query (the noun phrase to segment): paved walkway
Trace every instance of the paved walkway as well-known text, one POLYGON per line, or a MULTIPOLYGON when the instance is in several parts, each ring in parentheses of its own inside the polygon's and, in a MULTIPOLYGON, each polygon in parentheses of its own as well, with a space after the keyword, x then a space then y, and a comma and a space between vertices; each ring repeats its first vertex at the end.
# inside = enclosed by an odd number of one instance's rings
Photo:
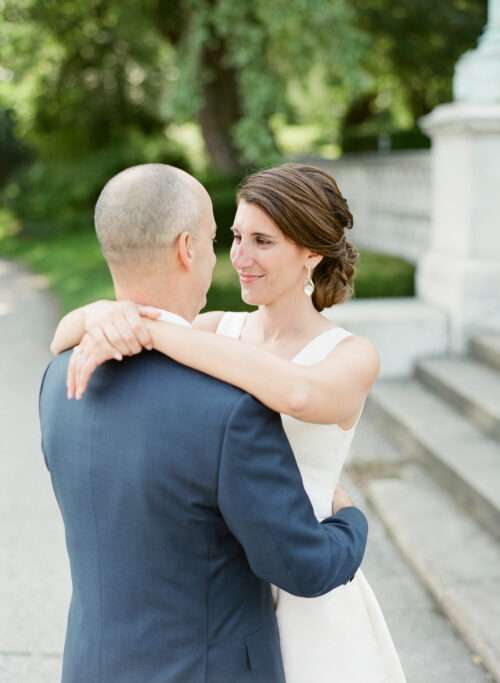
POLYGON ((0 682, 5 683, 58 683, 69 590, 69 579, 62 526, 52 492, 49 477, 40 452, 37 406, 38 388, 43 371, 49 359, 48 347, 57 317, 57 309, 47 290, 44 280, 0 259, 0 682))
MULTIPOLYGON (((43 280, 13 265, 0 261, 0 683, 58 683, 69 593, 69 573, 62 526, 40 450, 37 405, 38 389, 43 370, 50 356, 48 348, 57 317, 57 310, 43 280)), ((367 512, 370 523, 370 542, 364 566, 365 573, 381 603, 407 676, 408 683, 486 683, 490 678, 474 663, 472 655, 441 614, 437 612, 434 603, 394 548, 388 536, 351 481, 345 481, 360 506, 367 512)), ((360 426, 353 449, 354 459, 360 460, 378 448, 388 462, 399 457, 380 438, 366 419, 360 426)), ((332 673, 334 679, 334 650, 332 673)))

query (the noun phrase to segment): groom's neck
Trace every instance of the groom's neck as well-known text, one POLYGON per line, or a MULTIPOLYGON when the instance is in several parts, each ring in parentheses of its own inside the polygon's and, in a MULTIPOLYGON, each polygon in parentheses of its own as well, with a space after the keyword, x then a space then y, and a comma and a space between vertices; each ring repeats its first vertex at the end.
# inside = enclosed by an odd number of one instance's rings
POLYGON ((127 286, 120 286, 115 283, 115 296, 117 300, 128 300, 140 305, 151 306, 165 310, 178 315, 191 322, 198 312, 194 310, 193 303, 186 299, 186 293, 179 291, 181 288, 173 287, 159 287, 150 288, 127 286))

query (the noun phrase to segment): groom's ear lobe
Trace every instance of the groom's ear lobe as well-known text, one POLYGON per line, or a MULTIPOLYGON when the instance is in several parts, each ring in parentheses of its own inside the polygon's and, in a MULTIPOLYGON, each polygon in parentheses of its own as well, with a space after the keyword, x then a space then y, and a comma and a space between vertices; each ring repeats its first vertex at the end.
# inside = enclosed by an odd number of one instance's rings
POLYGON ((190 271, 192 270, 193 262, 193 242, 192 235, 188 232, 183 232, 178 236, 176 244, 177 256, 181 265, 185 270, 190 271))

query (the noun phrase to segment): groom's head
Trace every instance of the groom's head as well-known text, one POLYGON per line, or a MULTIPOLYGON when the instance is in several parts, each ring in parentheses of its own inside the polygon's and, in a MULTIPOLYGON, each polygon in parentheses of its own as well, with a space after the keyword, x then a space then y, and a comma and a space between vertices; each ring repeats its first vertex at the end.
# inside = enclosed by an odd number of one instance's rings
POLYGON ((127 169, 112 178, 102 190, 95 207, 95 223, 98 239, 112 275, 117 295, 170 309, 174 301, 182 305, 184 314, 193 318, 205 304, 215 262, 213 243, 216 229, 211 200, 207 192, 197 180, 180 169, 162 164, 144 164, 127 169))

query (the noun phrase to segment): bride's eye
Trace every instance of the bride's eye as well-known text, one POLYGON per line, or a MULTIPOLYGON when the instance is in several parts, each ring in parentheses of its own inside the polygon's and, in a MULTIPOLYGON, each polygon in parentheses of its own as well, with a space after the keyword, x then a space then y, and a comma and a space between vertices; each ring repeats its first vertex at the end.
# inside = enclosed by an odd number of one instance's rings
POLYGON ((262 237, 257 237, 256 240, 257 244, 260 245, 268 245, 272 244, 272 242, 268 240, 261 238, 262 237))

